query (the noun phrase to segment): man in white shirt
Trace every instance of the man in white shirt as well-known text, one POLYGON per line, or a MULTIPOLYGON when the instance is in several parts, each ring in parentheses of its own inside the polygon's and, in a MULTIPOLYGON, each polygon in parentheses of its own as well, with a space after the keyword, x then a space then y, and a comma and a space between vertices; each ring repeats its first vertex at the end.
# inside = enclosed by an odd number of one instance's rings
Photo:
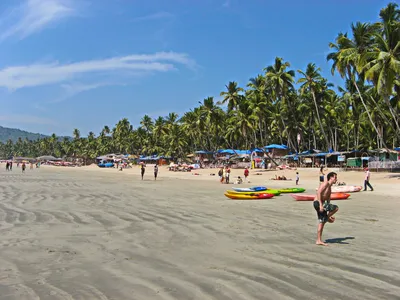
POLYGON ((368 190, 367 189, 367 185, 371 190, 372 191, 374 190, 372 186, 369 182, 370 178, 370 172, 368 168, 365 168, 365 174, 364 187, 364 191, 368 190))

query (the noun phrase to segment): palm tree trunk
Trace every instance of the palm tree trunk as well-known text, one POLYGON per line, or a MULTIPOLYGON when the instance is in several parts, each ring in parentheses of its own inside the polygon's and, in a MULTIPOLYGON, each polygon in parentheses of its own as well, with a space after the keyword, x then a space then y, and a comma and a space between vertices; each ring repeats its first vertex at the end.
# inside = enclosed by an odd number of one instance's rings
POLYGON ((316 111, 318 122, 324 137, 326 144, 326 145, 329 150, 329 143, 328 138, 323 127, 322 123, 320 118, 319 111, 316 99, 315 93, 312 89, 311 91, 313 98, 316 111))
POLYGON ((384 143, 383 138, 380 133, 375 124, 370 113, 366 104, 363 98, 356 82, 354 81, 356 80, 351 79, 353 83, 353 84, 357 90, 358 93, 361 101, 367 114, 372 126, 373 126, 378 136, 378 137, 383 145, 387 148, 386 144, 384 143))
POLYGON ((398 122, 398 118, 397 118, 393 108, 388 98, 388 96, 387 98, 385 95, 384 100, 388 107, 393 119, 396 126, 398 132, 400 133, 400 127, 398 122))
MULTIPOLYGON (((263 135, 263 133, 261 119, 260 117, 259 120, 259 127, 260 139, 261 145, 264 140, 263 135)), ((256 143, 255 145, 257 145, 256 143)), ((263 146, 262 144, 261 146, 263 146)))

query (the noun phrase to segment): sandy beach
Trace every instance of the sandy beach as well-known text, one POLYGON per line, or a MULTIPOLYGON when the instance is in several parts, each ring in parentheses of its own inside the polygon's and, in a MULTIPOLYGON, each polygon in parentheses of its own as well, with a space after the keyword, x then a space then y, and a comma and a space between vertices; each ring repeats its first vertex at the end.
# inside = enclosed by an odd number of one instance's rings
MULTIPOLYGON (((147 169, 144 182, 140 180, 138 167, 120 172, 115 169, 106 170, 95 167, 70 168, 50 167, 28 170, 23 175, 19 167, 8 173, 1 164, 0 175, 0 299, 200 299, 400 299, 400 226, 399 207, 400 179, 386 177, 390 174, 372 174, 371 182, 376 191, 355 193, 346 201, 336 201, 340 208, 335 224, 326 224, 323 238, 329 243, 328 247, 315 246, 317 219, 311 202, 296 202, 288 194, 261 201, 236 201, 225 198, 223 192, 234 185, 219 184, 215 169, 197 171, 199 175, 177 172, 168 172, 165 167, 160 168, 159 179, 155 182, 152 176, 152 167, 147 169)), ((280 174, 295 179, 295 171, 250 172, 251 184, 242 184, 243 187, 262 184, 271 187, 294 187, 294 181, 273 181, 268 179, 280 174)), ((300 186, 307 189, 306 193, 314 193, 318 183, 318 170, 300 170, 300 186)), ((339 180, 352 185, 362 185, 364 174, 360 172, 339 172, 339 180)), ((232 178, 242 174, 243 170, 233 170, 232 178)))

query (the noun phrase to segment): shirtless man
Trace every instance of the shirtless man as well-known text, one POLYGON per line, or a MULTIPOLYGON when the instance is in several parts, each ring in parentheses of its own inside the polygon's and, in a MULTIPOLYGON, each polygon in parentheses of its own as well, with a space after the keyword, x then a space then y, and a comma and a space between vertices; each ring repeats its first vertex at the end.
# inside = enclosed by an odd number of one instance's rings
POLYGON ((331 186, 337 182, 337 174, 331 171, 327 176, 327 181, 323 182, 318 189, 316 199, 313 203, 314 208, 317 212, 319 222, 318 227, 316 244, 319 245, 328 246, 321 239, 324 226, 326 222, 333 223, 336 219, 332 216, 338 211, 339 207, 330 203, 331 190, 331 186))

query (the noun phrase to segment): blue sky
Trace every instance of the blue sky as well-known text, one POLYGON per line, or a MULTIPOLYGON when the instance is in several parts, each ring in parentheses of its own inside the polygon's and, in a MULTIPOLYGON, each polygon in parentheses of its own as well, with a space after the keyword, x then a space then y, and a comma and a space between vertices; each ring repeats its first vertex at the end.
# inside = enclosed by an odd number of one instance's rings
POLYGON ((78 128, 84 136, 90 131, 97 133, 106 125, 113 126, 124 116, 136 127, 145 113, 153 117, 165 116, 170 112, 182 113, 198 105, 198 101, 210 96, 220 99, 219 95, 229 81, 236 81, 243 87, 265 67, 272 64, 276 55, 291 63, 293 69, 304 69, 308 62, 315 62, 333 83, 341 84, 340 78, 330 76, 330 64, 326 62, 326 55, 329 51, 328 43, 334 40, 337 34, 349 30, 352 21, 376 21, 379 11, 390 1, 372 0, 310 0, 306 1, 236 0, 1 0, 0 5, 0 125, 48 134, 71 135, 74 128, 78 128))

